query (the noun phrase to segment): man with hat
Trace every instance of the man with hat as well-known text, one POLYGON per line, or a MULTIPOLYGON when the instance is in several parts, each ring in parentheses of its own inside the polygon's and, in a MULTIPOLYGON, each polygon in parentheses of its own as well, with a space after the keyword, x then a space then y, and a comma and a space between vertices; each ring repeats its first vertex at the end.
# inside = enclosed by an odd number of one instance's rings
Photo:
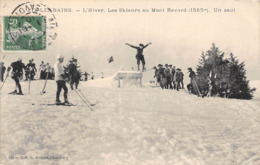
POLYGON ((146 69, 145 66, 145 61, 143 53, 143 49, 150 45, 151 44, 153 43, 148 43, 147 45, 139 44, 139 47, 131 45, 127 43, 125 44, 133 48, 137 49, 136 60, 137 58, 138 72, 140 69, 140 61, 142 62, 143 68, 142 70, 144 71, 146 69))
POLYGON ((11 77, 15 82, 16 86, 14 91, 8 94, 10 94, 23 95, 20 83, 19 82, 20 78, 21 78, 23 73, 23 69, 25 69, 25 66, 23 62, 22 64, 22 59, 20 58, 18 58, 16 62, 11 63, 12 70, 11 75, 12 75, 11 77), (17 87, 19 91, 17 94, 17 87))
POLYGON ((34 62, 33 64, 33 59, 29 60, 29 62, 26 66, 25 74, 26 80, 31 79, 29 80, 33 80, 35 75, 37 71, 34 62))
POLYGON ((164 66, 160 64, 158 65, 159 67, 158 71, 160 79, 160 85, 163 90, 165 88, 167 83, 166 80, 165 73, 164 72, 165 68, 162 67, 164 66))
POLYGON ((193 87, 192 83, 193 85, 193 79, 194 79, 196 75, 194 71, 193 72, 192 68, 188 68, 188 71, 191 73, 189 74, 190 80, 190 84, 187 85, 188 90, 192 92, 193 91, 194 91, 193 87))
POLYGON ((45 75, 46 71, 45 67, 46 65, 45 66, 44 61, 42 61, 39 67, 40 75, 40 79, 45 79, 45 75))
POLYGON ((177 92, 180 88, 180 84, 183 80, 183 72, 182 74, 181 69, 177 68, 175 73, 176 79, 176 86, 177 92))
POLYGON ((161 64, 158 64, 158 66, 156 67, 155 65, 153 68, 156 71, 154 72, 154 78, 156 78, 156 81, 159 83, 160 82, 160 75, 159 75, 159 70, 161 66, 161 64), (158 68, 157 68, 158 67, 158 68))
POLYGON ((71 62, 68 67, 68 72, 70 79, 70 84, 71 90, 73 90, 73 86, 75 83, 75 88, 77 89, 79 82, 80 78, 80 74, 78 70, 77 69, 77 59, 73 58, 71 62))
POLYGON ((62 64, 63 60, 64 62, 64 57, 62 55, 58 54, 57 57, 57 62, 54 64, 55 78, 57 85, 56 99, 56 103, 57 105, 61 104, 61 102, 59 98, 60 97, 60 93, 63 88, 64 92, 64 103, 65 105, 69 105, 68 99, 67 94, 68 96, 68 87, 67 89, 64 73, 65 75, 64 70, 64 68, 62 64))
POLYGON ((173 66, 172 69, 171 73, 172 75, 172 79, 173 89, 176 89, 176 79, 175 75, 176 69, 175 71, 175 66, 173 66))
POLYGON ((173 89, 173 84, 172 86, 173 78, 173 74, 172 76, 173 68, 171 63, 169 66, 171 76, 170 85, 170 89, 173 89))
POLYGON ((168 64, 165 64, 164 74, 166 78, 166 89, 169 89, 169 85, 171 88, 171 78, 170 67, 169 69, 168 64))
POLYGON ((191 79, 195 78, 196 74, 195 73, 192 69, 193 68, 188 68, 189 73, 190 72, 189 76, 191 79))
POLYGON ((181 88, 184 89, 184 82, 183 84, 184 75, 182 71, 181 72, 181 68, 179 71, 180 75, 180 80, 181 88))

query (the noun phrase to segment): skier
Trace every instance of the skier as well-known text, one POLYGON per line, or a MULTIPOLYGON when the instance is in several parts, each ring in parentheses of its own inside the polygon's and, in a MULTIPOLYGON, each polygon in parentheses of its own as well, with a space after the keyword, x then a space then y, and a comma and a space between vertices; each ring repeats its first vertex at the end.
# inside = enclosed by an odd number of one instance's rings
POLYGON ((31 81, 32 80, 33 80, 35 75, 37 71, 35 67, 35 63, 34 65, 33 60, 34 59, 29 60, 29 62, 26 66, 25 74, 26 78, 27 81, 28 79, 29 77, 31 81))
POLYGON ((29 62, 26 66, 25 69, 25 80, 26 82, 29 78, 30 72, 29 66, 28 66, 30 62, 30 59, 29 62))
POLYGON ((146 70, 145 65, 145 61, 143 53, 143 49, 147 47, 149 45, 153 43, 148 43, 147 45, 139 44, 139 47, 131 45, 127 43, 125 44, 131 47, 137 49, 137 53, 136 57, 137 61, 138 72, 140 69, 140 61, 142 62, 143 68, 142 70, 144 70, 142 71, 146 70))
POLYGON ((192 68, 188 68, 189 73, 190 72, 189 76, 190 78, 190 82, 187 86, 188 91, 194 93, 195 93, 194 90, 192 83, 193 85, 193 79, 194 79, 196 75, 194 71, 193 72, 192 68))
POLYGON ((175 73, 176 81, 176 88, 178 92, 179 90, 181 87, 180 86, 181 81, 182 83, 182 89, 183 87, 183 72, 182 74, 181 69, 177 68, 175 73))
POLYGON ((41 63, 39 68, 40 74, 40 79, 45 79, 45 65, 43 60, 42 63, 41 63))
POLYGON ((180 77, 179 82, 180 80, 179 84, 181 84, 181 87, 179 88, 184 89, 184 82, 183 84, 184 75, 182 71, 180 70, 182 69, 179 69, 180 77))
POLYGON ((108 60, 109 64, 110 63, 114 61, 113 59, 113 56, 111 56, 108 60))
POLYGON ((14 91, 8 94, 10 94, 23 95, 20 83, 19 81, 21 76, 22 76, 23 72, 23 69, 25 69, 25 66, 23 62, 22 64, 22 60, 21 58, 17 58, 19 59, 15 62, 11 63, 12 70, 11 75, 12 75, 11 77, 15 82, 16 86, 14 91), (19 91, 17 94, 17 87, 19 91))
POLYGON ((64 57, 62 55, 58 54, 57 56, 57 60, 58 60, 54 65, 55 74, 55 78, 57 85, 56 99, 56 103, 57 105, 61 104, 61 102, 59 98, 60 96, 61 89, 65 90, 64 91, 64 102, 65 100, 64 104, 67 105, 69 105, 68 99, 67 94, 68 96, 68 89, 66 85, 65 79, 65 75, 64 70, 62 63, 64 61, 64 57))
POLYGON ((176 70, 175 71, 175 66, 172 67, 172 73, 171 71, 172 76, 172 79, 173 89, 176 89, 176 77, 174 77, 176 70))
POLYGON ((34 62, 34 59, 31 59, 31 66, 33 67, 31 67, 33 71, 34 75, 33 73, 32 79, 33 81, 35 74, 36 76, 37 71, 36 66, 34 62))
POLYGON ((46 79, 51 79, 51 67, 48 62, 45 67, 46 78, 45 76, 46 79))
POLYGON ((4 65, 4 62, 0 62, 0 79, 2 83, 4 79, 4 75, 6 68, 4 65))
POLYGON ((51 68, 51 80, 54 80, 55 78, 55 73, 54 68, 51 68))
POLYGON ((92 71, 92 74, 91 79, 94 80, 94 75, 92 71))
POLYGON ((164 66, 160 64, 159 63, 158 68, 159 66, 158 73, 160 77, 160 85, 163 90, 166 86, 166 80, 165 76, 164 71, 165 68, 162 67, 164 66))
POLYGON ((83 75, 85 76, 84 80, 87 81, 88 81, 88 76, 90 76, 90 74, 88 74, 85 70, 85 73, 83 75))
POLYGON ((171 77, 170 75, 171 79, 170 77, 170 89, 173 89, 172 82, 173 82, 172 69, 173 71, 172 64, 170 64, 169 66, 170 72, 171 77))
POLYGON ((166 79, 166 89, 169 89, 169 85, 171 90, 172 87, 171 82, 171 78, 170 67, 169 69, 168 64, 165 64, 164 74, 166 79))
POLYGON ((68 68, 68 72, 70 79, 70 84, 71 90, 73 90, 73 86, 75 82, 75 88, 77 89, 79 82, 80 78, 80 74, 78 70, 77 69, 77 59, 73 59, 69 65, 68 68))

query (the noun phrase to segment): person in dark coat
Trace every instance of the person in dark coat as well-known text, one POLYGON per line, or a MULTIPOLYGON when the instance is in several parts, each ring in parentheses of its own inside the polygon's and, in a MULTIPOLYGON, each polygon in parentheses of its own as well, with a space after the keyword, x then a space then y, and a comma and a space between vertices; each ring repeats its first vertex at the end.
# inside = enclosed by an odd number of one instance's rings
POLYGON ((70 63, 68 67, 68 71, 70 82, 70 86, 73 91, 73 86, 75 83, 75 88, 77 89, 79 82, 80 78, 80 74, 78 70, 77 69, 77 59, 73 59, 73 62, 72 60, 71 65, 70 63))
POLYGON ((166 79, 166 89, 169 89, 169 86, 171 89, 171 76, 170 67, 169 69, 168 64, 165 64, 164 74, 166 79))
POLYGON ((166 88, 166 79, 164 71, 166 69, 162 67, 164 66, 160 64, 159 63, 158 68, 159 66, 158 73, 160 77, 160 85, 162 89, 166 88))
POLYGON ((11 63, 12 70, 11 74, 12 73, 11 79, 12 78, 15 82, 16 86, 14 91, 8 94, 12 94, 23 95, 21 86, 19 82, 21 75, 22 77, 23 71, 25 68, 25 66, 23 62, 22 64, 22 60, 21 58, 17 58, 19 59, 15 62, 11 63), (19 91, 17 94, 17 87, 19 91))
POLYGON ((33 64, 33 60, 29 60, 29 62, 26 66, 25 73, 26 80, 28 80, 30 77, 30 80, 33 80, 35 75, 37 71, 34 62, 33 64))
POLYGON ((85 71, 86 72, 82 75, 86 76, 84 77, 84 81, 88 81, 88 76, 90 76, 90 74, 89 74, 85 71))
POLYGON ((181 84, 181 87, 179 88, 184 89, 184 82, 183 84, 184 75, 182 71, 180 70, 182 69, 179 69, 180 77, 180 81, 179 79, 180 83, 178 84, 181 84))
POLYGON ((4 65, 4 62, 0 62, 0 81, 3 82, 4 80, 4 76, 6 68, 4 65))
POLYGON ((176 79, 175 75, 176 69, 175 71, 175 66, 172 67, 172 73, 171 71, 172 76, 172 79, 173 89, 176 89, 176 79))
POLYGON ((187 89, 193 93, 197 93, 194 91, 193 84, 192 86, 193 82, 193 78, 194 80, 196 75, 195 72, 191 69, 193 68, 188 68, 190 80, 190 82, 187 86, 187 89))
POLYGON ((92 71, 92 74, 91 79, 94 80, 94 73, 92 71))
POLYGON ((133 48, 137 49, 136 60, 137 58, 138 72, 140 69, 140 60, 142 63, 143 67, 142 71, 143 70, 147 69, 145 67, 145 61, 143 53, 143 49, 144 49, 151 44, 153 43, 148 43, 147 45, 139 44, 139 47, 131 45, 127 43, 125 44, 133 48))
POLYGON ((176 90, 179 91, 180 85, 180 70, 181 69, 177 68, 174 76, 175 78, 176 86, 176 90))

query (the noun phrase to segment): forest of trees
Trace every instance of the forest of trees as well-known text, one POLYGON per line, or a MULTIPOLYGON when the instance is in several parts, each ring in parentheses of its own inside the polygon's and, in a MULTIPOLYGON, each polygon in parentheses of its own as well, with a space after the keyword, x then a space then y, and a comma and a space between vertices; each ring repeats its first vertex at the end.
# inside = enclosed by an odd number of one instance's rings
POLYGON ((249 86, 249 81, 246 76, 245 63, 243 62, 240 63, 236 56, 234 54, 230 53, 228 58, 225 58, 225 53, 219 50, 219 48, 213 43, 211 48, 205 52, 202 52, 201 58, 197 67, 197 78, 196 78, 198 86, 202 94, 208 93, 211 84, 212 87, 212 96, 218 96, 231 98, 244 99, 248 100, 253 98, 253 91, 257 90, 254 88, 251 89, 249 86))

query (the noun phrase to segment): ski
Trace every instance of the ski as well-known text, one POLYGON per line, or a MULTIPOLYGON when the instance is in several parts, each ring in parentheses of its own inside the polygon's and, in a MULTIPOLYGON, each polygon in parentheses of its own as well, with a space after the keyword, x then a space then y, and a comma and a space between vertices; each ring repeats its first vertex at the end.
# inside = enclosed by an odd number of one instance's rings
POLYGON ((81 91, 80 89, 74 89, 78 91, 79 91, 79 92, 86 101, 92 106, 94 106, 98 103, 100 102, 98 101, 97 99, 95 103, 90 103, 90 102, 81 91))
POLYGON ((83 98, 83 95, 82 97, 76 89, 72 90, 75 91, 75 92, 82 100, 89 108, 92 112, 93 110, 93 109, 91 105, 88 101, 85 100, 85 98, 83 98))
POLYGON ((192 79, 194 84, 195 84, 195 87, 198 93, 198 96, 201 97, 202 97, 201 93, 200 92, 195 79, 194 78, 192 79))
MULTIPOLYGON (((52 103, 48 104, 36 104, 37 105, 53 106, 77 106, 75 104, 67 103, 69 104, 61 103, 57 104, 55 103, 52 103)), ((32 105, 36 105, 34 104, 32 104, 32 105)))

